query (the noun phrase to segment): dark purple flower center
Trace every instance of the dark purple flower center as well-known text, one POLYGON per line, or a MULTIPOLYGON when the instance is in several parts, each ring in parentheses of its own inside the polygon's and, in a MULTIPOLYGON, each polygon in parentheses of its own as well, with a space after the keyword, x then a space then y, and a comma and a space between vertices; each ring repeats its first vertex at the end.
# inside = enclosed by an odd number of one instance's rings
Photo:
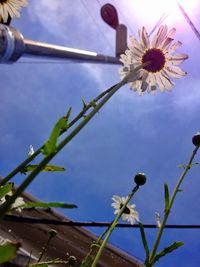
POLYGON ((148 63, 149 61, 149 64, 143 68, 149 72, 150 72, 154 73, 159 71, 162 70, 165 64, 165 56, 163 52, 159 49, 155 48, 150 48, 152 49, 148 49, 144 54, 142 58, 142 63, 148 63))
MULTIPOLYGON (((123 213, 128 214, 130 214, 130 209, 127 207, 126 206, 123 212, 123 213)), ((123 204, 120 204, 120 210, 123 206, 123 204)))
POLYGON ((8 0, 0 0, 1 5, 2 4, 8 2, 8 0))

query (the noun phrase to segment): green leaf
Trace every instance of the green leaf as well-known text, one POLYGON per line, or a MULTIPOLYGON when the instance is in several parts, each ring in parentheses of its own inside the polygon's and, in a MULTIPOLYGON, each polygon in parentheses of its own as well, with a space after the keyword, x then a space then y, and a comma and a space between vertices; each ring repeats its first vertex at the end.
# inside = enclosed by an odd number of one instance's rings
POLYGON ((179 164, 178 167, 181 167, 185 169, 185 164, 179 164))
POLYGON ((66 121, 66 125, 61 129, 61 133, 67 130, 68 122, 70 115, 71 115, 72 107, 70 107, 67 112, 66 116, 64 116, 64 117, 66 121))
POLYGON ((178 189, 178 192, 183 192, 185 190, 182 189, 178 189))
POLYGON ((164 186, 164 190, 165 200, 165 212, 168 211, 169 207, 169 191, 168 186, 165 182, 164 186))
POLYGON ((200 163, 196 162, 197 163, 192 163, 187 165, 183 164, 179 164, 178 167, 183 167, 184 169, 187 168, 189 169, 195 166, 200 164, 200 163))
POLYGON ((18 249, 19 247, 19 243, 13 244, 15 243, 8 243, 4 245, 1 245, 0 248, 0 264, 7 262, 15 257, 18 249))
POLYGON ((12 191, 13 185, 12 183, 9 183, 5 185, 0 187, 0 199, 1 199, 7 194, 11 191, 12 191))
POLYGON ((87 105, 83 97, 82 98, 83 109, 85 109, 87 105))
MULTIPOLYGON (((52 172, 61 171, 65 171, 65 168, 63 167, 51 165, 46 165, 42 170, 42 172, 52 172)), ((26 172, 30 172, 32 171, 39 166, 37 164, 33 164, 31 165, 27 165, 23 171, 21 172, 24 174, 28 173, 26 172)))
POLYGON ((179 247, 184 245, 184 243, 179 241, 178 242, 174 242, 173 244, 168 247, 164 249, 160 252, 158 252, 156 256, 154 258, 152 262, 153 265, 156 261, 157 261, 162 257, 169 253, 170 253, 179 248, 179 247))
POLYGON ((145 233, 143 225, 140 221, 138 224, 139 224, 140 231, 142 239, 143 244, 146 254, 146 261, 148 261, 149 257, 149 250, 148 243, 147 242, 145 233))
MULTIPOLYGON (((66 117, 70 115, 66 114, 68 115, 65 117, 60 118, 55 125, 53 129, 49 139, 44 146, 44 148, 42 150, 43 155, 46 156, 50 155, 51 154, 56 151, 56 147, 57 141, 60 135, 61 131, 64 131, 67 127, 67 123, 68 117, 66 117)), ((69 111, 68 112, 69 114, 69 111)))
POLYGON ((60 202, 46 202, 48 203, 40 202, 26 202, 25 204, 18 206, 21 208, 69 208, 67 209, 77 208, 77 206, 73 204, 64 203, 60 202))

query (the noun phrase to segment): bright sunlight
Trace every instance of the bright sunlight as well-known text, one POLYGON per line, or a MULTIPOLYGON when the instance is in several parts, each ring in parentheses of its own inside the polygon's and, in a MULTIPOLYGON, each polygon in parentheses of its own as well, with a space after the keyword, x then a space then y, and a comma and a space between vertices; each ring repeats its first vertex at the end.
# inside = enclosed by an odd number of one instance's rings
POLYGON ((187 12, 191 15, 197 6, 198 4, 198 0, 194 0, 190 1, 186 0, 168 0, 164 1, 160 0, 135 0, 129 2, 130 6, 136 11, 136 16, 144 19, 145 24, 146 23, 150 22, 155 21, 162 17, 162 16, 169 19, 167 20, 171 22, 169 23, 173 23, 182 19, 182 16, 178 6, 179 2, 187 12))

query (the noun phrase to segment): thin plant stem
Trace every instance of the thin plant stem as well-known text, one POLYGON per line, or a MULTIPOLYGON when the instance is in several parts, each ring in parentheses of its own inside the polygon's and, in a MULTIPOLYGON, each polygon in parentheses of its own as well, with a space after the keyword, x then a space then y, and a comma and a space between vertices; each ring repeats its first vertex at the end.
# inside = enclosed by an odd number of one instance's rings
POLYGON ((176 196, 180 188, 181 183, 182 183, 184 178, 191 167, 191 165, 196 154, 200 146, 196 146, 191 155, 187 164, 184 169, 184 170, 180 176, 176 185, 173 192, 169 202, 169 205, 167 210, 165 210, 164 217, 160 227, 159 227, 155 242, 151 253, 149 259, 149 264, 151 264, 147 266, 153 266, 152 264, 154 257, 156 254, 158 246, 160 242, 161 237, 170 212, 172 206, 174 202, 176 196))
POLYGON ((35 178, 44 168, 52 158, 54 158, 56 154, 62 150, 64 146, 68 144, 79 132, 92 118, 101 108, 124 84, 126 84, 128 77, 125 77, 124 79, 115 85, 111 87, 109 92, 94 108, 77 126, 77 127, 72 130, 58 145, 56 151, 45 157, 40 163, 27 177, 17 189, 14 193, 0 208, 0 219, 4 216, 11 206, 15 201, 23 192, 35 178))
POLYGON ((110 226, 111 226, 113 222, 113 220, 110 224, 98 238, 98 239, 91 244, 90 249, 88 253, 82 262, 80 266, 81 267, 88 267, 90 263, 92 263, 93 258, 92 260, 91 256, 92 254, 95 250, 96 249, 98 248, 96 247, 100 247, 100 242, 104 237, 108 231, 110 226))
POLYGON ((128 196, 127 200, 126 201, 123 205, 116 217, 112 224, 111 225, 108 230, 105 238, 102 243, 96 256, 91 266, 92 267, 96 267, 97 264, 99 260, 105 246, 106 245, 111 234, 117 224, 125 209, 127 205, 136 192, 139 188, 139 185, 136 185, 132 191, 128 196))
POLYGON ((49 237, 44 247, 43 247, 39 257, 37 261, 37 263, 39 263, 46 252, 51 240, 51 239, 54 237, 50 236, 49 237))
MULTIPOLYGON (((4 178, 0 181, 0 186, 4 185, 5 184, 9 181, 18 173, 24 170, 24 168, 40 154, 44 146, 43 144, 40 148, 35 151, 33 155, 32 155, 26 159, 13 170, 4 178)), ((82 118, 84 117, 87 111, 91 108, 92 108, 91 103, 96 103, 107 94, 112 90, 112 87, 108 89, 101 93, 86 105, 84 106, 82 110, 68 125, 66 130, 61 132, 61 135, 65 132, 70 128, 82 118)))
POLYGON ((37 267, 41 265, 41 266, 44 265, 49 265, 47 266, 56 264, 60 265, 61 264, 68 265, 69 263, 69 261, 68 260, 64 260, 56 259, 57 260, 53 260, 41 262, 35 263, 28 265, 28 267, 32 267, 37 266, 37 267))

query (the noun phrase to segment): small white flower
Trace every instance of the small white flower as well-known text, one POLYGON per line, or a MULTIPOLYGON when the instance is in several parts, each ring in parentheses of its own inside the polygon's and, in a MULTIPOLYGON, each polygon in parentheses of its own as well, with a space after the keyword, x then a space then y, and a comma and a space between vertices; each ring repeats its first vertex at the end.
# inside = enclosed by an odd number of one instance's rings
MULTIPOLYGON (((15 210, 19 212, 21 212, 23 208, 19 206, 26 204, 25 203, 22 197, 18 197, 12 205, 10 209, 11 210, 15 210)), ((0 200, 0 205, 1 205, 6 202, 7 198, 10 198, 8 197, 12 196, 12 191, 8 192, 6 196, 5 196, 1 199, 0 200)))
POLYGON ((162 227, 161 226, 160 214, 157 212, 155 212, 155 217, 156 223, 158 228, 162 227))
POLYGON ((174 85, 170 78, 171 77, 179 78, 187 74, 186 72, 180 69, 177 65, 181 64, 181 63, 189 57, 185 54, 178 54, 174 55, 175 50, 182 45, 180 41, 174 42, 173 36, 175 35, 176 29, 174 28, 168 31, 167 25, 161 25, 158 30, 151 43, 146 30, 143 26, 142 30, 139 30, 139 42, 135 37, 130 37, 130 43, 125 53, 120 56, 120 61, 124 64, 119 70, 122 79, 128 75, 130 78, 128 81, 132 90, 136 91, 140 94, 146 91, 150 92, 155 94, 157 87, 160 88, 161 92, 171 89, 174 85), (132 81, 131 78, 130 73, 143 63, 143 67, 137 72, 138 77, 136 81, 136 75, 134 75, 132 81))
POLYGON ((13 209, 19 212, 21 212, 23 208, 19 206, 21 206, 25 204, 23 197, 22 199, 22 197, 18 197, 12 205, 12 208, 10 209, 13 209))
POLYGON ((32 145, 29 146, 28 155, 29 157, 33 155, 34 153, 34 149, 32 145))
POLYGON ((20 13, 19 12, 21 8, 27 5, 27 0, 1 0, 0 3, 0 19, 1 19, 5 22, 7 22, 9 16, 9 14, 11 18, 18 17, 18 18, 20 17, 20 13))
MULTIPOLYGON (((135 209, 136 205, 132 204, 133 205, 127 204, 125 209, 123 213, 122 214, 122 220, 130 222, 132 225, 137 221, 138 223, 139 219, 139 215, 137 211, 135 209)), ((118 214, 120 211, 120 210, 126 201, 127 201, 128 197, 120 197, 116 195, 115 194, 112 198, 112 199, 114 202, 110 205, 115 209, 114 214, 118 214)))

